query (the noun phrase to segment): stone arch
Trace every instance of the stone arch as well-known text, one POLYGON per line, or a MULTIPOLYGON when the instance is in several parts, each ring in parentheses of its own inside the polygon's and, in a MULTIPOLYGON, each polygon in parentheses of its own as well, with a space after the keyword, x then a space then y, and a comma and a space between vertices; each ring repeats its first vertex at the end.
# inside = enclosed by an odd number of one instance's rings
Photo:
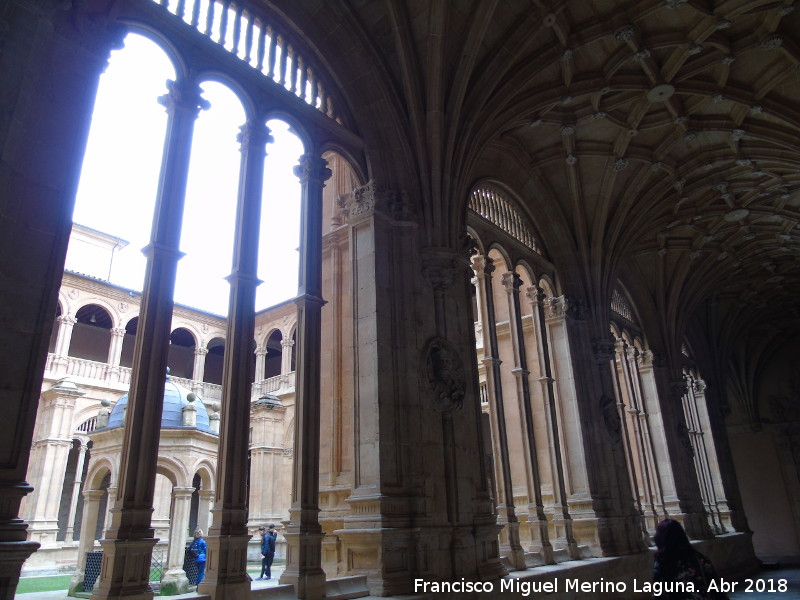
POLYGON ((123 337, 122 348, 120 359, 120 365, 124 367, 132 367, 133 361, 136 334, 138 329, 139 316, 137 315, 128 320, 125 326, 125 333, 123 337))
POLYGON ((225 344, 225 340, 221 335, 210 340, 206 346, 208 351, 205 357, 205 363, 203 373, 203 381, 209 383, 221 385, 224 362, 225 344))
POLYGON ((265 339, 263 348, 265 352, 264 357, 264 379, 268 379, 272 377, 279 376, 281 372, 283 349, 282 343, 284 339, 282 331, 276 327, 269 332, 265 339))
POLYGON ((181 326, 173 329, 170 335, 170 342, 168 363, 170 376, 188 379, 192 379, 194 366, 194 356, 198 338, 189 327, 181 326))
POLYGON ((68 352, 69 356, 85 359, 97 362, 108 362, 111 337, 111 330, 114 326, 113 313, 106 308, 102 302, 93 302, 82 305, 75 313, 76 322, 73 329, 68 352))

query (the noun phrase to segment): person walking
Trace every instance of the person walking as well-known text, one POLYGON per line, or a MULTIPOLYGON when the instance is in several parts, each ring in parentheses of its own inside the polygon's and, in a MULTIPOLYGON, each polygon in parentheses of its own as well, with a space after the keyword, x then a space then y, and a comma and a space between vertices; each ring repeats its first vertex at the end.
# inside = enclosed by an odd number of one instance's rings
POLYGON ((275 543, 277 535, 274 524, 270 524, 267 531, 263 526, 259 527, 259 532, 262 536, 261 545, 262 571, 260 576, 256 580, 271 580, 271 566, 274 560, 275 548, 275 543))
POLYGON ((194 539, 189 547, 190 552, 194 559, 197 570, 196 584, 199 586, 204 577, 206 562, 207 543, 203 536, 203 531, 197 527, 193 535, 194 539))

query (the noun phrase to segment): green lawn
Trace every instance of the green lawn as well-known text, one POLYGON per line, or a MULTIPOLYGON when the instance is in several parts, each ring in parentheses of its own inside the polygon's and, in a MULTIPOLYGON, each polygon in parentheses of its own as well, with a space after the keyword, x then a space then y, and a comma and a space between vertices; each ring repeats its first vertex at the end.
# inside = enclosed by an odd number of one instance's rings
POLYGON ((71 575, 54 575, 54 576, 21 578, 17 589, 18 594, 35 592, 39 592, 61 590, 65 590, 69 589, 71 575))

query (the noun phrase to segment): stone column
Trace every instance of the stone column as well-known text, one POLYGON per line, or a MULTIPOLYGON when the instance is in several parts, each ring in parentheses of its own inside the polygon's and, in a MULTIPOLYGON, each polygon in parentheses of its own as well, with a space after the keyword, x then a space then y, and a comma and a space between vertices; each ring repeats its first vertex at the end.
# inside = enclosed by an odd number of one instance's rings
POLYGON ((202 387, 203 378, 204 376, 205 362, 208 352, 208 348, 202 347, 194 349, 194 357, 192 379, 195 384, 200 384, 196 387, 202 387))
POLYGON ((658 391, 666 436, 666 442, 673 473, 680 515, 676 515, 682 521, 687 534, 692 539, 705 539, 713 537, 703 506, 698 478, 693 459, 693 452, 683 409, 683 398, 687 391, 687 382, 680 376, 670 377, 670 369, 661 361, 656 361, 653 367, 653 372, 658 391))
POLYGON ((559 413, 556 399, 549 337, 544 308, 544 292, 541 288, 533 286, 526 289, 526 297, 530 304, 533 322, 533 334, 536 344, 536 351, 540 376, 539 382, 542 388, 544 413, 547 429, 552 470, 555 477, 553 484, 553 499, 556 512, 552 518, 558 537, 566 547, 570 558, 574 560, 581 557, 575 538, 572 519, 567 502, 568 494, 565 483, 564 466, 564 459, 561 446, 562 438, 559 413))
POLYGON ((76 400, 86 394, 70 381, 66 379, 59 381, 43 393, 37 429, 38 435, 31 449, 31 456, 29 470, 29 478, 34 487, 34 492, 26 502, 26 520, 30 522, 29 539, 41 543, 44 547, 57 545, 58 517, 61 497, 65 482, 64 477, 72 444, 73 420, 76 400))
POLYGON ((182 256, 179 247, 194 122, 200 111, 209 105, 201 98, 199 87, 194 82, 180 79, 168 82, 169 93, 159 99, 169 114, 150 244, 144 249, 147 263, 138 329, 135 340, 134 355, 120 474, 116 502, 112 511, 112 523, 102 543, 104 553, 100 582, 92 597, 98 600, 107 598, 148 599, 154 597, 149 585, 149 572, 152 547, 156 542, 151 522, 169 341, 172 320, 174 288, 178 261, 182 256))
POLYGON ((272 396, 252 402, 251 417, 250 421, 252 434, 250 445, 250 472, 258 475, 250 479, 250 496, 248 509, 250 525, 274 522, 281 518, 278 499, 284 496, 285 491, 279 483, 280 480, 278 476, 282 469, 283 458, 282 437, 286 407, 272 396), (274 473, 275 477, 264 477, 265 473, 274 473))
POLYGON ((74 541, 74 533, 77 508, 82 480, 86 454, 88 447, 88 440, 84 439, 79 439, 80 443, 78 458, 76 464, 75 478, 74 479, 66 530, 65 535, 65 543, 68 544, 74 541))
POLYGON ((232 267, 232 272, 227 278, 231 288, 230 292, 223 371, 221 415, 215 505, 212 511, 212 524, 207 537, 208 548, 206 576, 198 588, 199 593, 211 595, 214 600, 240 599, 249 594, 250 580, 246 571, 248 541, 247 518, 248 501, 247 494, 252 349, 255 327, 255 307, 256 289, 260 282, 257 277, 258 247, 266 143, 270 141, 269 129, 263 123, 252 117, 241 128, 239 137, 241 156, 232 267))
POLYGON ((190 584, 183 568, 192 496, 195 488, 189 487, 174 487, 172 491, 172 513, 170 519, 170 527, 166 567, 161 580, 161 595, 174 595, 186 593, 190 584))
POLYGON ((208 532, 212 524, 211 511, 213 507, 215 492, 213 489, 206 490, 202 489, 198 491, 198 506, 197 527, 201 528, 204 532, 208 532))
POLYGON ((297 339, 300 351, 297 357, 294 468, 289 522, 284 534, 287 542, 287 566, 279 582, 294 584, 298 598, 319 599, 325 594, 325 574, 321 567, 321 543, 324 535, 319 522, 320 404, 321 345, 322 273, 322 189, 331 172, 325 160, 312 154, 305 154, 294 172, 300 179, 302 192, 301 207, 300 276, 297 304, 298 310, 297 339))
POLYGON ((547 514, 545 514, 542 492, 542 481, 537 453, 535 429, 526 350, 525 346, 519 295, 522 281, 519 275, 513 272, 505 272, 500 279, 507 296, 511 347, 515 363, 512 370, 516 381, 516 391, 519 413, 523 417, 522 430, 523 451, 528 455, 523 458, 526 468, 526 478, 528 502, 528 516, 531 539, 538 542, 538 550, 546 564, 554 564, 553 548, 549 538, 547 514))
POLYGON ((126 329, 123 327, 121 328, 113 328, 110 330, 111 340, 107 362, 109 374, 114 375, 118 374, 120 371, 120 363, 124 337, 126 333, 126 329))
POLYGON ((59 326, 54 352, 55 358, 52 364, 59 369, 66 366, 68 362, 67 357, 73 331, 77 320, 74 316, 68 315, 62 315, 57 318, 59 326))
POLYGON ((288 338, 282 338, 281 341, 282 350, 281 363, 281 376, 287 376, 292 370, 292 355, 295 344, 295 340, 288 338))
POLYGON ((82 592, 85 575, 86 559, 87 553, 92 551, 94 547, 96 526, 98 517, 100 502, 107 492, 102 490, 87 490, 83 492, 84 501, 83 504, 83 512, 81 524, 81 534, 77 551, 77 560, 76 571, 73 575, 70 584, 70 595, 77 591, 82 592))
MULTIPOLYGON (((254 380, 257 385, 263 381, 265 377, 265 357, 267 353, 267 348, 260 346, 256 348, 255 354, 256 358, 255 365, 255 373, 254 380)), ((260 393, 263 393, 263 389, 259 387, 260 393)))
POLYGON ((664 420, 661 413, 661 406, 658 400, 658 393, 653 375, 653 353, 649 350, 645 350, 639 357, 636 364, 642 395, 642 401, 643 407, 647 414, 647 419, 650 447, 660 483, 662 512, 664 516, 679 514, 678 499, 675 493, 675 481, 667 450, 666 432, 664 430, 664 420))
MULTIPOLYGON (((490 406, 490 423, 492 430, 494 460, 496 465, 497 497, 498 520, 505 525, 507 532, 506 550, 508 558, 515 570, 525 570, 525 555, 520 541, 519 524, 514 505, 513 485, 511 475, 503 390, 501 379, 499 351, 496 327, 492 274, 495 269, 491 258, 485 257, 473 257, 472 264, 478 284, 478 307, 483 325, 484 337, 484 354, 482 361, 486 366, 486 373, 490 406)), ((552 561, 552 551, 549 557, 552 561)))

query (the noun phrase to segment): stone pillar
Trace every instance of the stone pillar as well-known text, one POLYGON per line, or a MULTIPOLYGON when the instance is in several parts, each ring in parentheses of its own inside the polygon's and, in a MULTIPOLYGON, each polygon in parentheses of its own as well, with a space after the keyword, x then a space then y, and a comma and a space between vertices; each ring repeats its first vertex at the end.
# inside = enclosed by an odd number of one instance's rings
POLYGON ((30 524, 29 539, 38 542, 45 547, 57 547, 58 517, 61 497, 65 482, 64 477, 72 444, 73 420, 76 401, 85 394, 71 381, 65 379, 59 381, 43 393, 37 428, 37 438, 32 445, 29 472, 29 478, 34 487, 34 492, 26 502, 26 519, 30 524))
POLYGON ((263 524, 280 520, 281 514, 279 499, 285 497, 285 491, 280 484, 279 474, 282 470, 283 459, 282 437, 286 407, 272 396, 252 402, 250 425, 252 433, 250 444, 250 472, 258 475, 250 478, 250 494, 248 510, 250 524, 263 524), (273 473, 275 477, 264 477, 268 473, 273 473))
POLYGON ((0 177, 3 189, 0 205, 0 256, 16 258, 3 261, 0 271, 4 289, 14 292, 0 294, 0 314, 5 315, 1 348, 2 382, 0 386, 0 423, 7 425, 0 439, 0 600, 13 599, 22 564, 39 545, 27 539, 26 525, 19 515, 21 501, 32 489, 25 479, 58 295, 71 228, 74 203, 100 74, 107 64, 110 49, 119 43, 121 33, 102 17, 87 19, 88 6, 80 3, 68 6, 49 1, 5 0, 2 10, 0 77, 4 93, 0 94, 0 177))
POLYGON ((325 574, 321 567, 321 544, 323 535, 319 521, 320 404, 321 344, 322 274, 322 190, 325 182, 331 174, 324 159, 312 154, 303 155, 294 173, 300 178, 302 192, 301 205, 300 277, 297 301, 298 311, 297 338, 301 352, 297 355, 294 469, 289 522, 284 534, 287 542, 287 566, 279 582, 294 584, 298 598, 319 599, 325 594, 325 574))
POLYGON ((198 491, 198 506, 197 527, 201 528, 204 532, 208 532, 212 524, 211 515, 211 511, 213 507, 215 492, 213 489, 206 490, 202 489, 198 491))
POLYGON ((543 560, 548 564, 554 564, 553 548, 549 538, 547 515, 545 513, 542 492, 542 482, 537 451, 535 429, 526 350, 525 346, 519 295, 522 281, 519 275, 513 272, 505 272, 501 278, 501 283, 507 295, 511 348, 515 363, 512 370, 516 381, 516 394, 520 414, 523 418, 522 429, 523 450, 527 456, 522 457, 525 462, 528 504, 528 517, 531 539, 538 543, 538 547, 531 548, 541 552, 543 560))
POLYGON ((159 99, 169 114, 150 244, 144 249, 147 263, 138 328, 136 337, 118 490, 112 514, 112 523, 102 543, 104 553, 100 582, 92 597, 96 600, 108 598, 149 599, 154 596, 149 586, 149 571, 152 548, 156 541, 151 521, 170 333, 172 320, 174 287, 178 261, 182 255, 179 248, 193 129, 195 121, 201 109, 209 106, 200 96, 200 88, 193 82, 181 79, 168 82, 169 93, 159 99))
MULTIPOLYGON (((257 385, 265 379, 265 357, 267 353, 267 348, 260 346, 256 348, 255 354, 256 358, 255 365, 255 373, 254 380, 257 385)), ((263 393, 263 389, 259 390, 263 393)))
POLYGON ((548 445, 554 478, 553 484, 553 500, 555 512, 552 518, 557 537, 566 548, 570 559, 580 559, 580 554, 574 533, 572 520, 567 502, 568 494, 565 483, 564 466, 564 458, 561 446, 562 438, 559 413, 556 399, 549 336, 544 309, 544 292, 541 288, 533 286, 526 289, 526 297, 531 307, 533 326, 533 334, 536 344, 536 351, 540 376, 539 382, 542 389, 543 409, 548 435, 548 445))
POLYGON ((82 480, 86 454, 88 447, 88 440, 79 438, 80 444, 73 486, 65 535, 65 543, 68 544, 74 541, 74 533, 77 508, 82 480))
POLYGON ((643 410, 650 453, 654 464, 654 468, 659 485, 659 512, 663 518, 677 513, 677 500, 673 473, 667 452, 663 420, 652 370, 653 360, 653 353, 646 349, 637 357, 636 366, 643 410))
POLYGON ((292 372, 292 355, 295 344, 295 340, 288 338, 282 338, 281 341, 282 350, 281 363, 281 375, 285 376, 292 372))
POLYGON ((197 591, 211 595, 214 600, 243 599, 250 591, 250 580, 246 571, 248 542, 250 538, 247 528, 247 491, 250 405, 252 381, 252 342, 254 338, 256 289, 260 282, 257 277, 259 229, 266 143, 270 141, 269 131, 263 123, 251 118, 240 130, 241 157, 233 253, 232 272, 227 278, 230 288, 222 387, 222 416, 220 426, 217 485, 211 525, 207 537, 208 549, 206 574, 197 591))
POLYGON ((208 349, 204 347, 200 347, 194 349, 194 356, 192 380, 201 387, 203 381, 206 357, 208 353, 208 349))
POLYGON ((113 328, 110 330, 111 340, 107 362, 109 375, 117 375, 120 371, 120 363, 124 337, 126 333, 126 329, 124 327, 120 328, 113 328))
POLYGON ((569 302, 562 296, 543 299, 538 295, 542 307, 535 313, 543 320, 539 328, 546 331, 538 339, 550 341, 549 352, 543 352, 549 360, 550 376, 542 382, 548 389, 552 427, 561 424, 561 429, 554 436, 554 444, 558 439, 563 455, 564 500, 572 518, 576 543, 591 546, 594 551, 599 545, 598 520, 591 497, 586 453, 584 449, 583 432, 571 357, 572 353, 568 333, 566 316, 569 302), (558 405, 556 408, 555 393, 558 389, 558 405))
POLYGON ((507 557, 515 570, 523 570, 525 566, 524 552, 520 541, 519 524, 515 509, 508 445, 507 425, 505 417, 504 394, 501 379, 499 351, 498 345, 492 276, 495 269, 491 258, 477 256, 472 258, 472 266, 477 280, 478 308, 483 325, 484 339, 482 362, 486 365, 486 374, 490 407, 489 411, 492 434, 494 461, 496 465, 497 497, 498 520, 507 529, 507 535, 501 538, 507 557))
MULTIPOLYGON (((54 352, 55 357, 53 362, 53 366, 60 370, 61 368, 66 366, 68 362, 67 356, 71 341, 71 337, 77 320, 74 316, 68 315, 61 315, 56 319, 59 325, 54 352)), ((57 370, 57 374, 61 374, 57 370)))
POLYGON ((95 533, 99 510, 100 502, 107 492, 102 490, 87 490, 83 492, 84 501, 83 504, 83 512, 81 524, 81 534, 77 551, 77 561, 76 570, 72 577, 70 585, 70 595, 77 591, 82 592, 85 575, 86 559, 86 554, 94 549, 95 533))
POLYGON ((653 369, 661 405, 667 448, 672 469, 680 514, 675 516, 682 521, 687 534, 692 539, 707 539, 713 537, 704 509, 697 475, 693 459, 693 452, 683 409, 683 398, 687 391, 687 382, 680 376, 670 377, 670 369, 661 361, 655 361, 653 369))
POLYGON ((186 593, 190 584, 183 568, 192 496, 195 488, 189 487, 174 487, 172 491, 172 513, 170 517, 170 528, 166 567, 161 580, 161 595, 174 595, 186 593))

